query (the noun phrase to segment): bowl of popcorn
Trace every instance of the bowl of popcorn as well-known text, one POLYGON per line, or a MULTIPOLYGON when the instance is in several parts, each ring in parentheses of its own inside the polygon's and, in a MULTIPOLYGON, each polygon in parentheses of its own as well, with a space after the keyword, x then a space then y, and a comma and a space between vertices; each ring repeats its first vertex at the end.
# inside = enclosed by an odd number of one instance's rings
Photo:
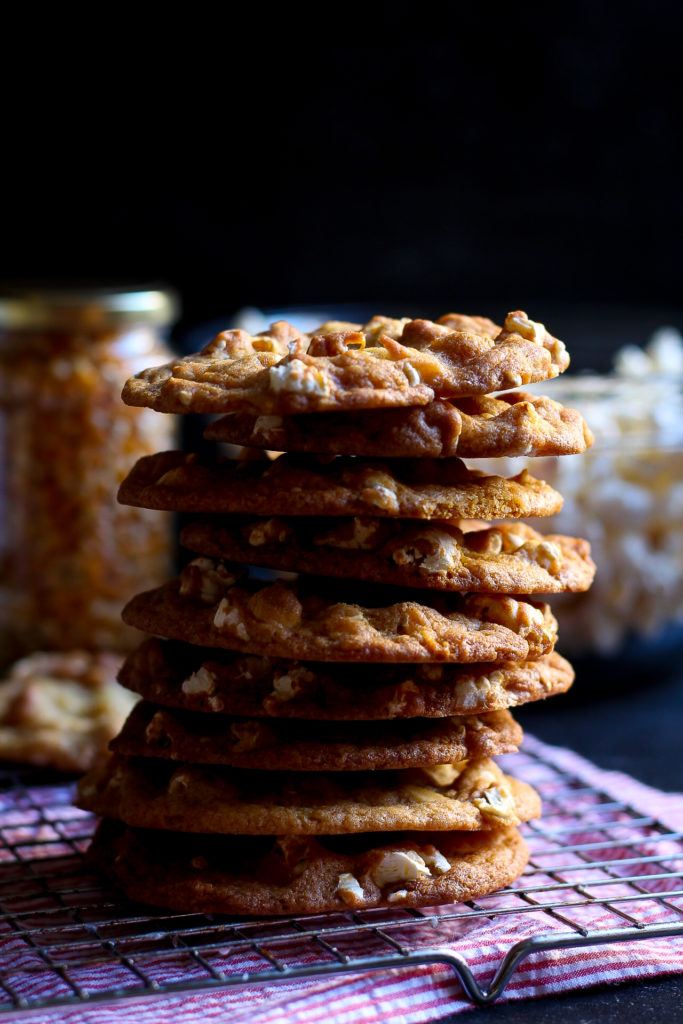
POLYGON ((562 617, 561 650, 575 657, 585 655, 605 663, 619 659, 619 676, 642 674, 643 668, 675 668, 674 650, 683 649, 683 337, 675 328, 660 328, 645 347, 627 346, 616 354, 612 374, 583 374, 547 382, 545 394, 581 412, 595 435, 594 445, 580 458, 570 455, 561 458, 518 460, 536 476, 544 479, 564 494, 564 507, 551 521, 553 530, 561 533, 569 530, 588 539, 598 568, 593 589, 578 602, 569 595, 555 600, 562 617))

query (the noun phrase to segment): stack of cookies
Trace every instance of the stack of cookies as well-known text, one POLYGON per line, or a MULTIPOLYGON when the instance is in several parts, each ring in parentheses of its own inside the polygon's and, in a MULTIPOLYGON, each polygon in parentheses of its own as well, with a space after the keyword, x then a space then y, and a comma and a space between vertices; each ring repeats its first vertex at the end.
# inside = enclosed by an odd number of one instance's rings
POLYGON ((431 905, 481 896, 517 878, 528 856, 517 826, 541 813, 533 788, 504 774, 491 757, 517 749, 522 735, 508 708, 567 690, 574 678, 570 665, 554 651, 557 623, 540 595, 588 589, 594 570, 585 541, 540 533, 519 520, 551 514, 561 508, 561 495, 526 471, 509 479, 469 469, 460 459, 583 452, 592 438, 578 413, 524 392, 489 394, 556 376, 569 364, 564 345, 518 310, 500 328, 486 318, 447 315, 437 322, 376 317, 364 326, 333 322, 306 336, 282 321, 258 337, 236 330, 224 332, 200 353, 144 372, 127 383, 124 400, 164 412, 223 413, 205 432, 213 440, 246 446, 239 459, 167 452, 139 460, 120 489, 121 502, 191 515, 180 541, 196 555, 174 581, 130 600, 123 620, 152 635, 123 665, 120 682, 143 697, 112 744, 112 754, 80 782, 79 805, 105 817, 90 848, 95 862, 133 899, 181 910, 256 914, 431 905))

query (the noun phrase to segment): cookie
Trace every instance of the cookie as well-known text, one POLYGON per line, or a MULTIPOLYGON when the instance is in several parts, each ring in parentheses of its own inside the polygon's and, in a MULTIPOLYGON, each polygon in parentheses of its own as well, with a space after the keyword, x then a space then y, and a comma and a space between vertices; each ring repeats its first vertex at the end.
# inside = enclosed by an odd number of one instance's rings
POLYGON ((245 408, 237 410, 209 424, 205 431, 206 439, 278 451, 388 458, 465 458, 518 456, 539 457, 581 453, 593 443, 593 436, 580 413, 548 398, 519 392, 434 401, 425 406, 359 411, 353 414, 328 412, 299 415, 267 415, 245 408))
POLYGON ((273 771, 356 771, 396 769, 456 762, 517 751, 522 739, 522 731, 507 710, 486 715, 439 719, 397 719, 390 723, 364 722, 316 722, 291 720, 271 721, 176 711, 141 702, 133 709, 121 731, 109 747, 117 753, 131 757, 156 757, 197 764, 207 764, 273 771))
POLYGON ((183 832, 304 835, 405 830, 485 830, 513 825, 540 815, 540 798, 528 784, 504 775, 495 762, 483 758, 462 764, 377 772, 273 772, 184 764, 154 758, 131 759, 111 754, 80 780, 76 803, 80 808, 142 828, 155 828, 183 832))
POLYGON ((484 394, 555 377, 570 365, 565 346, 520 310, 508 314, 502 329, 485 318, 448 314, 435 323, 427 320, 395 320, 376 316, 366 325, 327 323, 310 336, 300 335, 289 324, 281 328, 284 337, 289 331, 288 354, 273 363, 281 347, 279 341, 266 352, 259 350, 264 338, 252 339, 242 331, 225 331, 200 352, 166 365, 146 370, 127 382, 122 395, 126 403, 177 413, 221 413, 246 404, 267 415, 425 405, 435 398, 484 394))
POLYGON ((391 462, 345 457, 321 460, 314 457, 284 455, 276 459, 213 459, 172 450, 140 459, 120 486, 118 500, 125 504, 149 508, 196 513, 228 513, 299 516, 304 515, 327 516, 367 515, 427 519, 471 518, 494 519, 552 515, 563 507, 561 496, 544 482, 533 478, 526 470, 509 479, 468 469, 460 460, 395 460, 391 462))
POLYGON ((130 828, 118 822, 104 821, 97 830, 87 857, 131 900, 184 912, 248 915, 271 915, 360 910, 386 906, 407 907, 431 906, 474 899, 511 883, 521 874, 528 859, 528 847, 515 828, 469 833, 417 833, 342 837, 263 837, 174 835, 171 843, 166 832, 130 828))
POLYGON ((264 567, 407 587, 500 594, 542 594, 586 591, 596 573, 588 541, 552 534, 544 536, 525 524, 503 524, 487 529, 461 529, 457 522, 431 522, 421 526, 410 520, 370 518, 272 518, 210 517, 188 525, 181 533, 181 544, 198 553, 264 567))
POLYGON ((107 749, 107 745, 122 725, 135 700, 131 693, 117 683, 116 674, 121 662, 121 655, 105 652, 68 651, 32 654, 13 664, 0 684, 0 760, 50 767, 67 772, 87 771, 107 749))
POLYGON ((177 642, 150 638, 128 657, 119 674, 120 682, 147 700, 163 706, 198 712, 223 713, 237 716, 326 720, 385 720, 416 717, 437 718, 454 715, 483 714, 534 701, 567 691, 575 676, 569 663, 555 652, 530 662, 504 662, 494 665, 421 664, 405 666, 357 663, 350 673, 348 664, 300 662, 205 649, 177 642))
POLYGON ((364 584, 363 606, 343 600, 359 590, 351 584, 347 594, 342 582, 304 578, 291 583, 246 581, 239 585, 237 576, 223 563, 200 557, 185 567, 179 579, 136 596, 123 609, 124 622, 145 632, 206 647, 219 647, 277 657, 324 661, 362 661, 401 662, 442 661, 477 662, 532 659, 549 652, 554 646, 558 626, 547 604, 489 595, 429 595, 429 602, 396 601, 396 593, 364 584))

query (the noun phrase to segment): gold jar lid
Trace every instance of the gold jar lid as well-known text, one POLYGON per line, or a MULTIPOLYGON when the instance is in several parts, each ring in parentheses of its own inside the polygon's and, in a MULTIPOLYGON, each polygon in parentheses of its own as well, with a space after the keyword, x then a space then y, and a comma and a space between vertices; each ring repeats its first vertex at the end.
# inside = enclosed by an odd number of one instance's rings
POLYGON ((167 287, 61 287, 34 285, 0 288, 0 329, 19 330, 82 330, 120 327, 141 323, 167 327, 179 317, 179 302, 177 294, 167 287))

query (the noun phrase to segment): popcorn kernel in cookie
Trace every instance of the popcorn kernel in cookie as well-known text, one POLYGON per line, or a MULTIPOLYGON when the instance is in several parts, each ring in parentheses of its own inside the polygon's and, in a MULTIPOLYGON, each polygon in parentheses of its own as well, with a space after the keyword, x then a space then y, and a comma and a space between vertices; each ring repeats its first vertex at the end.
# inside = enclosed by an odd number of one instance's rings
POLYGON ((373 881, 380 889, 397 882, 414 880, 423 877, 429 877, 431 872, 420 854, 413 850, 390 850, 385 853, 382 858, 371 870, 370 874, 373 881))
POLYGON ((357 878, 350 873, 346 872, 339 875, 337 887, 337 893, 342 900, 348 905, 353 908, 357 908, 363 905, 365 898, 364 892, 357 878))

